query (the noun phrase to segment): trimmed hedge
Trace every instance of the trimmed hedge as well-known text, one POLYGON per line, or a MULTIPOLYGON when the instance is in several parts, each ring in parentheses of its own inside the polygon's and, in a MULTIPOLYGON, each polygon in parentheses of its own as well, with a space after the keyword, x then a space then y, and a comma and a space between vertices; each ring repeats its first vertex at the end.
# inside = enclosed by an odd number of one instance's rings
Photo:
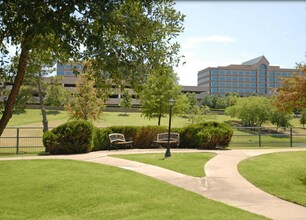
POLYGON ((208 122, 194 125, 190 125, 183 129, 181 133, 181 146, 188 148, 209 149, 214 149, 218 147, 223 148, 227 147, 231 140, 233 133, 233 129, 228 125, 224 123, 214 122, 208 122))
MULTIPOLYGON (((157 126, 114 126, 106 128, 96 128, 89 122, 80 120, 68 122, 55 128, 50 131, 44 133, 43 138, 43 142, 47 152, 51 154, 61 154, 84 153, 91 151, 104 150, 108 149, 110 144, 109 141, 108 134, 113 133, 120 133, 124 134, 127 140, 133 140, 133 144, 134 148, 148 149, 159 147, 154 141, 158 133, 167 132, 167 127, 157 126)), ((208 149, 224 148, 228 146, 231 140, 233 133, 233 129, 228 125, 224 123, 212 122, 207 122, 200 124, 190 125, 184 128, 174 128, 170 131, 180 133, 180 147, 183 148, 208 149)))
MULTIPOLYGON (((214 149, 218 147, 223 148, 227 147, 231 140, 233 133, 233 129, 228 125, 224 123, 212 122, 207 122, 200 124, 190 125, 184 128, 175 128, 171 129, 172 132, 176 132, 180 133, 180 147, 183 148, 210 149, 214 149)), ((158 133, 167 132, 167 127, 157 126, 113 126, 106 128, 96 128, 95 131, 96 133, 94 143, 95 143, 94 150, 103 150, 108 149, 109 144, 108 134, 113 133, 120 133, 124 134, 127 140, 133 140, 133 144, 134 148, 147 149, 151 148, 155 148, 158 146, 154 142, 158 133)))
POLYGON ((94 133, 93 126, 90 122, 82 120, 76 120, 74 121, 70 121, 55 128, 50 131, 44 133, 43 138, 43 143, 46 149, 46 152, 49 152, 51 154, 63 154, 86 153, 92 151, 93 145, 94 133))

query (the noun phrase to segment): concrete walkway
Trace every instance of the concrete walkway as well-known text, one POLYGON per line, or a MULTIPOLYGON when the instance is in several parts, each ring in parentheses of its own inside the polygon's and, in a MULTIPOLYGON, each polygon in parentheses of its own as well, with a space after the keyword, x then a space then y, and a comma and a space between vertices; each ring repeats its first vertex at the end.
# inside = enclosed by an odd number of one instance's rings
MULTIPOLYGON (((177 186, 196 193, 208 198, 225 203, 232 206, 273 219, 280 220, 306 220, 306 207, 300 206, 280 199, 262 191, 244 179, 238 172, 237 167, 239 162, 250 157, 268 153, 291 151, 306 151, 305 147, 304 149, 286 149, 252 150, 209 151, 218 155, 206 163, 205 168, 206 177, 202 178, 192 177, 172 171, 158 167, 141 163, 107 156, 112 154, 149 153, 165 152, 160 150, 132 150, 104 152, 95 152, 79 155, 27 157, 13 158, 1 158, 0 160, 45 159, 69 159, 86 161, 114 166, 134 171, 163 181, 177 186)), ((206 152, 208 151, 191 150, 179 150, 173 149, 172 152, 206 152)))

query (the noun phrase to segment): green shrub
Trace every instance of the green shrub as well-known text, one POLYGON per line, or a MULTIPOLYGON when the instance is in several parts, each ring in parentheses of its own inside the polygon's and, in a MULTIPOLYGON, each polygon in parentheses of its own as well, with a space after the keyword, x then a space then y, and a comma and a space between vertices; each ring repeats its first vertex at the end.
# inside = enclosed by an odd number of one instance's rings
POLYGON ((138 126, 110 126, 112 127, 108 127, 112 130, 112 133, 120 133, 124 134, 124 135, 127 141, 128 140, 134 140, 140 127, 138 126))
POLYGON ((94 142, 93 140, 94 145, 92 150, 95 151, 101 150, 105 150, 108 149, 110 144, 108 134, 113 133, 112 129, 108 128, 99 128, 95 127, 94 130, 94 142))
POLYGON ((152 148, 156 148, 158 144, 154 143, 154 139, 155 140, 158 133, 162 133, 167 131, 167 128, 162 126, 142 126, 144 127, 140 127, 135 137, 134 142, 134 146, 137 148, 145 149, 152 148))
POLYGON ((56 151, 57 146, 58 148, 57 138, 58 138, 52 131, 48 131, 43 134, 43 145, 45 146, 45 150, 46 152, 50 152, 50 149, 54 149, 56 151))
POLYGON ((188 148, 211 149, 215 149, 217 147, 221 147, 223 148, 228 146, 230 142, 233 132, 232 128, 224 123, 212 122, 207 122, 205 123, 192 125, 188 126, 182 130, 181 135, 181 146, 188 148))
POLYGON ((50 154, 66 154, 81 153, 85 153, 91 151, 93 144, 93 127, 91 123, 87 121, 79 120, 70 121, 55 128, 50 131, 53 135, 48 132, 43 136, 43 142, 46 149, 50 154))
POLYGON ((181 147, 186 148, 198 148, 201 142, 200 137, 198 134, 201 130, 202 126, 198 124, 192 124, 182 129, 182 130, 180 133, 180 143, 181 147))
MULTIPOLYGON (((211 149, 215 149, 217 147, 227 147, 230 141, 233 134, 233 131, 230 126, 223 123, 213 122, 206 122, 206 123, 190 125, 184 128, 172 128, 170 132, 175 132, 180 133, 180 146, 178 147, 185 148, 211 149)), ((156 148, 157 144, 154 141, 158 133, 163 133, 168 131, 168 127, 156 126, 114 126, 107 128, 95 128, 94 146, 93 150, 104 150, 108 149, 110 143, 109 142, 108 134, 113 133, 120 133, 124 134, 127 140, 133 140, 133 144, 134 148, 147 149, 152 148, 156 148)))

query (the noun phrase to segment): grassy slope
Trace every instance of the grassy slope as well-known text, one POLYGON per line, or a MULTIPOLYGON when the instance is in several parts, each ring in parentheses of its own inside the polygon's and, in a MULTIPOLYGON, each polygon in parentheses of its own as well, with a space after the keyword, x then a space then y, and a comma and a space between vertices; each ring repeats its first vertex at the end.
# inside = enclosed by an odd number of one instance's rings
POLYGON ((164 158, 164 154, 145 154, 115 155, 112 156, 116 157, 131 160, 158 166, 171 170, 191 176, 200 177, 205 176, 204 170, 204 166, 207 161, 213 157, 214 157, 214 153, 172 153, 172 156, 169 158, 164 158))
POLYGON ((227 219, 265 219, 259 216, 210 200, 190 192, 133 172, 98 164, 75 161, 51 160, 39 160, 37 161, 0 161, 0 219, 7 219, 119 219, 155 219, 208 219, 212 220, 227 219))
POLYGON ((288 153, 277 153, 264 155, 256 157, 243 161, 239 165, 239 172, 245 177, 252 183, 258 187, 269 193, 284 199, 290 201, 306 206, 306 165, 305 160, 306 156, 306 152, 292 152, 288 153))

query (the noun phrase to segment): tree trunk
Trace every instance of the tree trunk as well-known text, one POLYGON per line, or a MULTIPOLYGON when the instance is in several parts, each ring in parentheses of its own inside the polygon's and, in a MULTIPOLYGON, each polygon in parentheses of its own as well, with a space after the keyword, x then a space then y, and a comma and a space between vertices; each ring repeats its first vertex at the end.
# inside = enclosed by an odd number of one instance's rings
POLYGON ((29 48, 25 47, 22 47, 21 53, 19 58, 19 62, 17 74, 15 78, 14 83, 6 103, 4 111, 2 116, 0 120, 0 137, 12 116, 14 105, 21 86, 25 75, 26 68, 29 58, 29 48))
POLYGON ((41 74, 39 74, 38 81, 38 85, 39 99, 40 107, 42 114, 42 118, 43 118, 42 122, 43 126, 43 132, 49 131, 48 130, 48 123, 46 111, 43 100, 43 92, 41 82, 41 74))
POLYGON ((163 114, 159 113, 158 118, 158 126, 162 125, 161 124, 161 119, 162 115, 163 114))

